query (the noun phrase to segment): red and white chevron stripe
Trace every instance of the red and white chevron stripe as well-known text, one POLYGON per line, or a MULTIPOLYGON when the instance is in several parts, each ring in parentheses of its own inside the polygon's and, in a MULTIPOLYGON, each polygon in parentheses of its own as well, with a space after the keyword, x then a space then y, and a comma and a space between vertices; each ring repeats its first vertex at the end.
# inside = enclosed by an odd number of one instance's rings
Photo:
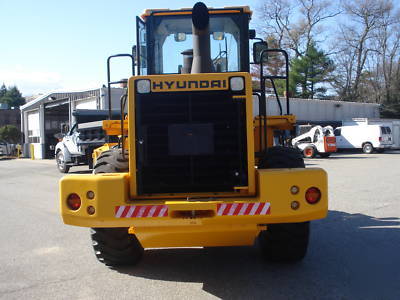
POLYGON ((115 217, 118 218, 134 218, 155 217, 164 217, 168 216, 168 207, 165 205, 133 205, 131 206, 116 206, 115 209, 115 217))
POLYGON ((251 215, 266 215, 270 214, 270 203, 262 202, 255 203, 229 203, 217 204, 217 216, 230 216, 251 215))

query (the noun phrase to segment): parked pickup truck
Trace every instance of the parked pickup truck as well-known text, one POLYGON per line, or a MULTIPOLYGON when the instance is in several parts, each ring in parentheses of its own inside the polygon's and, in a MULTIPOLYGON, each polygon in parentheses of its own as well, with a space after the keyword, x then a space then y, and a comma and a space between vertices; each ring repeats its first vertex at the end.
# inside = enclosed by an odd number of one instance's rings
POLYGON ((71 166, 83 165, 87 164, 90 170, 93 166, 92 154, 93 150, 101 146, 106 142, 104 133, 102 127, 102 121, 93 121, 95 122, 90 122, 78 124, 79 123, 74 124, 72 128, 65 134, 60 142, 58 142, 55 148, 55 156, 58 170, 62 173, 68 173, 71 166))
MULTIPOLYGON (((106 139, 105 132, 102 127, 102 120, 106 120, 108 117, 108 110, 91 110, 81 109, 73 112, 72 114, 75 118, 75 123, 70 130, 68 124, 61 124, 61 133, 54 135, 59 141, 54 148, 54 152, 58 170, 62 173, 67 173, 72 166, 83 165, 88 165, 91 170, 93 166, 93 161, 92 156, 93 150, 103 145, 107 142, 118 143, 118 137, 108 137, 108 140, 106 139)), ((120 115, 120 111, 116 110, 112 110, 112 118, 118 119, 120 115)))
POLYGON ((362 149, 363 152, 369 154, 375 150, 378 152, 382 152, 386 149, 391 148, 393 144, 393 140, 391 132, 391 128, 389 126, 375 125, 356 125, 352 126, 347 126, 337 127, 334 131, 336 138, 337 149, 362 149))

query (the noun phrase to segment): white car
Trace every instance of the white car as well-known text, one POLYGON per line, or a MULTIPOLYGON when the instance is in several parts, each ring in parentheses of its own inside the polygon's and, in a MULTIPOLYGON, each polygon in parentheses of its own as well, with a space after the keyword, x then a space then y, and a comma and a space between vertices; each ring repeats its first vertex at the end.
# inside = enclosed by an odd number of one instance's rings
POLYGON ((390 149, 393 144, 393 140, 391 132, 391 128, 389 126, 375 125, 356 125, 352 126, 347 126, 337 127, 334 131, 336 138, 337 149, 362 149, 363 152, 369 154, 375 150, 378 152, 382 152, 386 149, 390 149))

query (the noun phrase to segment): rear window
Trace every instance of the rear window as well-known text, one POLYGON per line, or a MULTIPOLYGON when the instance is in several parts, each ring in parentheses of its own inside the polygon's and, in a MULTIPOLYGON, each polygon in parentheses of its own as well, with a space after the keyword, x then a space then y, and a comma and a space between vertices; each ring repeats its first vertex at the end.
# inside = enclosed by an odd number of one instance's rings
POLYGON ((390 127, 386 127, 386 130, 388 134, 391 134, 391 130, 390 127))
POLYGON ((386 127, 380 127, 381 129, 381 133, 383 134, 387 134, 386 127))

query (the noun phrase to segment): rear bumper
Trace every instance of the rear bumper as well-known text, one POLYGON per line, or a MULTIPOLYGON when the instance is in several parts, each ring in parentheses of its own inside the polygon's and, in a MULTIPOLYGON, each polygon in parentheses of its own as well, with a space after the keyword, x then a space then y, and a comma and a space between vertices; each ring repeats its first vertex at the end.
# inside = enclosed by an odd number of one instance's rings
POLYGON ((327 191, 327 176, 324 170, 316 168, 311 169, 279 169, 257 170, 257 197, 217 198, 198 201, 186 201, 186 199, 132 200, 128 199, 129 173, 86 175, 68 175, 60 180, 60 203, 61 213, 64 223, 71 225, 87 227, 124 227, 145 228, 203 226, 233 225, 238 226, 278 223, 303 222, 326 217, 328 206, 327 191), (317 187, 323 194, 318 204, 308 204, 305 199, 304 194, 309 187, 317 187), (68 208, 66 200, 71 192, 79 195, 82 201, 81 207, 75 211, 68 208), (299 192, 294 195, 289 190, 294 184, 299 188, 299 192), (292 209, 291 205, 294 200, 300 204, 298 209, 292 209), (94 198, 90 200, 87 196, 88 191, 94 192, 94 198), (94 207, 94 214, 88 214, 88 206, 94 207))
POLYGON ((60 201, 61 213, 64 223, 71 225, 87 227, 129 227, 129 232, 136 235, 144 248, 164 247, 223 246, 231 246, 252 245, 255 238, 261 230, 266 229, 265 225, 275 223, 288 223, 303 222, 323 218, 327 215, 328 204, 327 175, 323 169, 282 169, 256 170, 257 186, 257 197, 218 198, 199 201, 186 201, 185 199, 129 200, 129 174, 67 175, 60 181, 60 201), (317 187, 322 193, 320 201, 316 204, 308 204, 305 199, 305 191, 310 187, 317 187), (75 211, 68 208, 66 200, 70 193, 75 193, 79 195, 82 201, 81 207, 75 211), (295 185, 300 189, 296 195, 290 192, 290 188, 295 185), (299 209, 291 209, 292 201, 298 201, 299 209), (95 192, 93 200, 87 197, 89 191, 95 192), (89 206, 96 210, 93 214, 89 214, 89 206))
POLYGON ((394 144, 380 144, 378 148, 383 149, 391 149, 393 145, 394 144))

